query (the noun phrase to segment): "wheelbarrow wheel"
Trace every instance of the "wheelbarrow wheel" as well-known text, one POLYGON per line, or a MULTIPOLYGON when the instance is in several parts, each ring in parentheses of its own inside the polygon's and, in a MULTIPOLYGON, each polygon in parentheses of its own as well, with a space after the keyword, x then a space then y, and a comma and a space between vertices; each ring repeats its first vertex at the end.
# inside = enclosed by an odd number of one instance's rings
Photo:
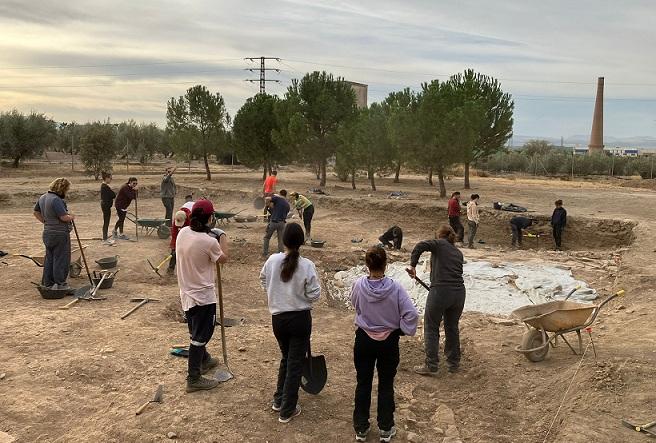
POLYGON ((167 239, 170 235, 170 229, 167 225, 163 224, 157 228, 157 232, 158 238, 163 239, 167 239))
POLYGON ((542 347, 543 348, 530 352, 524 352, 523 354, 529 361, 536 362, 543 361, 549 352, 549 344, 545 343, 542 331, 535 329, 531 329, 523 335, 521 346, 522 349, 533 349, 542 347))

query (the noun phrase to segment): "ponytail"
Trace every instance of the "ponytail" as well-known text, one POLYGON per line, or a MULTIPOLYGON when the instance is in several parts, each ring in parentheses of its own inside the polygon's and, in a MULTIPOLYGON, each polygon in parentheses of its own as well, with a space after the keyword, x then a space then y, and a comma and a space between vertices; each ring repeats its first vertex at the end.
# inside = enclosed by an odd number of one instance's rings
POLYGON ((303 230, 299 224, 295 223, 290 223, 285 228, 283 235, 283 244, 287 247, 288 251, 282 263, 280 278, 284 282, 288 282, 292 279, 293 275, 297 268, 300 256, 299 248, 305 242, 305 236, 303 230))

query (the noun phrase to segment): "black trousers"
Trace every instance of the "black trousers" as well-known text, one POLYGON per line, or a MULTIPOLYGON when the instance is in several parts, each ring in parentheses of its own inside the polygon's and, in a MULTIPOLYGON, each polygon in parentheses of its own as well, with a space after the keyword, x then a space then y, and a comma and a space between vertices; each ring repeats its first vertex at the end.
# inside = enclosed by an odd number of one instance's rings
POLYGON ((462 224, 459 216, 449 216, 449 223, 451 227, 452 227, 456 234, 456 241, 459 242, 463 242, 464 236, 464 227, 462 224))
POLYGON ((311 310, 300 311, 288 312, 272 315, 272 321, 273 331, 276 338, 282 355, 278 373, 277 387, 274 396, 274 404, 281 406, 280 417, 287 418, 294 414, 298 400, 298 392, 300 385, 304 360, 307 353, 312 327, 311 310))
POLYGON ((369 425, 372 385, 374 373, 374 366, 377 370, 378 378, 377 424, 380 430, 389 431, 394 425, 394 413, 395 409, 394 394, 394 380, 399 362, 399 339, 400 331, 394 331, 383 341, 372 340, 363 329, 357 328, 354 346, 354 363, 356 371, 357 383, 355 393, 355 406, 353 414, 353 424, 356 432, 364 432, 369 425))
POLYGON ((563 226, 559 224, 555 224, 557 225, 553 225, 553 235, 555 242, 556 247, 560 249, 561 248, 562 240, 562 236, 563 226))
POLYGON ((306 239, 310 239, 311 237, 311 224, 314 213, 314 207, 315 206, 311 205, 303 210, 303 221, 305 229, 306 235, 306 239))
POLYGON ((512 240, 512 246, 515 246, 516 244, 520 246, 522 245, 522 230, 516 225, 512 223, 511 222, 512 240))
POLYGON ((117 208, 117 217, 118 219, 115 225, 114 230, 116 232, 123 233, 124 225, 124 221, 126 217, 127 213, 127 208, 126 210, 122 210, 117 208))
POLYGON ((174 199, 175 198, 163 197, 161 199, 163 204, 165 208, 165 219, 169 220, 169 222, 171 222, 173 217, 174 199))
POLYGON ((210 358, 210 356, 206 349, 207 344, 213 335, 216 318, 216 303, 207 305, 195 306, 185 311, 190 337, 190 342, 188 362, 188 380, 197 380, 201 374, 201 367, 204 361, 210 358))
POLYGON ((459 335, 459 320, 464 308, 466 291, 464 286, 437 286, 431 287, 427 298, 424 316, 424 339, 426 359, 425 360, 426 366, 433 370, 437 370, 439 358, 439 329, 443 318, 444 320, 445 344, 444 350, 449 366, 458 366, 461 358, 459 335))
POLYGON ((171 249, 171 254, 170 252, 171 258, 169 261, 168 269, 173 270, 175 269, 176 265, 176 253, 175 249, 171 249))
POLYGON ((111 214, 111 201, 108 205, 101 201, 101 208, 103 216, 103 223, 102 232, 103 240, 107 240, 108 236, 108 230, 110 222, 111 214))

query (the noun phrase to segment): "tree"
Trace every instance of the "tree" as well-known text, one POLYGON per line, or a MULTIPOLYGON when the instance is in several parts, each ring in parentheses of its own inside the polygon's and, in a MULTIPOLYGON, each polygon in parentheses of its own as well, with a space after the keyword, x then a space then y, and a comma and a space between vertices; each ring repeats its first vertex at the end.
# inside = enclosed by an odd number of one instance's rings
POLYGON ((136 147, 135 153, 140 163, 144 164, 151 160, 155 154, 160 149, 160 145, 164 142, 164 137, 163 130, 159 128, 156 124, 152 123, 147 124, 141 123, 138 128, 139 140, 136 147))
POLYGON ((195 153, 203 158, 205 167, 207 180, 211 180, 211 172, 209 166, 209 155, 217 153, 228 124, 229 116, 226 110, 224 101, 220 93, 212 94, 205 86, 197 85, 188 89, 185 95, 176 99, 172 97, 167 104, 167 128, 178 141, 171 146, 178 148, 183 155, 187 154, 191 158, 195 153), (186 146, 180 145, 181 140, 186 142, 186 146))
POLYGON ((0 155, 6 157, 13 159, 13 167, 17 168, 22 159, 34 157, 42 154, 46 146, 55 141, 56 133, 56 126, 54 121, 45 117, 45 115, 32 112, 30 115, 26 116, 20 113, 16 109, 9 112, 0 114, 0 155))
POLYGON ((466 132, 476 131, 477 135, 474 142, 465 148, 461 153, 465 169, 464 188, 470 189, 469 171, 471 163, 479 159, 485 158, 503 149, 508 139, 512 136, 514 103, 511 98, 510 94, 504 93, 498 81, 492 77, 481 74, 469 69, 463 73, 452 76, 449 81, 453 87, 457 105, 466 107, 460 115, 467 121, 460 127, 467 127, 466 132))
POLYGON ((114 125, 108 123, 94 122, 88 126, 80 142, 80 147, 79 151, 81 160, 84 165, 87 172, 94 176, 95 180, 99 179, 103 171, 112 171, 112 163, 117 151, 117 145, 116 130, 114 125))
POLYGON ((451 84, 434 80, 429 83, 422 84, 422 90, 418 96, 421 147, 414 154, 414 163, 430 169, 429 181, 433 171, 437 172, 441 198, 446 196, 446 190, 444 179, 445 169, 457 161, 458 154, 454 145, 454 136, 452 132, 457 125, 458 113, 452 109, 453 88, 451 84))
POLYGON ((524 144, 521 151, 525 153, 529 156, 539 155, 543 155, 547 154, 552 151, 554 147, 551 143, 546 140, 533 139, 528 141, 524 144))
POLYGON ((375 174, 392 167, 393 148, 387 133, 387 119, 383 108, 379 103, 374 103, 367 109, 361 109, 358 114, 355 137, 355 158, 356 164, 366 170, 370 182, 371 190, 376 191, 375 180, 375 174))
POLYGON ((415 150, 418 144, 419 134, 419 128, 417 124, 417 95, 407 87, 401 91, 393 92, 389 94, 382 104, 384 110, 387 116, 387 123, 389 139, 393 150, 392 154, 395 172, 394 183, 399 183, 400 170, 407 158, 409 153, 415 150))
POLYGON ((273 165, 283 159, 283 152, 274 141, 273 132, 279 130, 278 121, 274 113, 275 106, 279 101, 278 97, 265 94, 259 94, 248 99, 235 115, 232 132, 234 146, 240 162, 251 168, 263 168, 263 177, 266 178, 267 172, 271 172, 273 165))
POLYGON ((320 186, 326 186, 326 168, 328 159, 335 154, 337 147, 337 135, 340 124, 352 118, 356 112, 355 101, 355 94, 350 85, 340 78, 335 79, 330 73, 316 71, 307 74, 299 81, 294 78, 285 95, 285 99, 276 109, 280 130, 275 132, 276 142, 289 146, 303 159, 314 164, 318 164, 320 173, 320 186))

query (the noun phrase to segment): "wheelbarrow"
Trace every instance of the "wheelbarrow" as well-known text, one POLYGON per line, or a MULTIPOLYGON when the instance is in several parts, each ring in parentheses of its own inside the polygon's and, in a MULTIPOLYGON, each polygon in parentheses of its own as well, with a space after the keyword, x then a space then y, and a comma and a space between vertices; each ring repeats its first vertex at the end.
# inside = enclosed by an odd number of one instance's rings
POLYGON ((606 298, 602 303, 597 305, 580 303, 566 300, 554 301, 541 304, 525 306, 514 311, 510 314, 524 322, 528 330, 523 336, 521 345, 515 347, 515 351, 522 353, 529 361, 536 362, 544 360, 549 351, 549 347, 556 347, 558 336, 562 339, 576 356, 583 352, 582 340, 580 331, 591 325, 595 320, 603 306, 615 298, 624 295, 624 289, 606 298), (576 332, 578 339, 578 353, 563 335, 571 332, 576 332))
MULTIPOLYGON (((69 275, 74 278, 79 277, 82 269, 81 256, 78 256, 76 260, 71 260, 69 267, 69 275)), ((45 256, 33 256, 25 254, 11 254, 14 256, 25 258, 30 260, 36 265, 41 268, 44 266, 45 256)), ((71 255, 79 252, 79 248, 76 248, 71 251, 71 255)), ((86 248, 86 246, 83 247, 86 248)))
POLYGON ((170 235, 170 219, 161 218, 163 219, 155 218, 137 218, 133 213, 127 212, 126 218, 137 225, 139 229, 147 235, 151 235, 153 233, 157 233, 158 238, 163 239, 167 239, 170 235))
POLYGON ((244 211, 242 210, 243 211, 233 212, 227 212, 215 211, 214 214, 217 221, 217 223, 227 223, 237 215, 244 211))

